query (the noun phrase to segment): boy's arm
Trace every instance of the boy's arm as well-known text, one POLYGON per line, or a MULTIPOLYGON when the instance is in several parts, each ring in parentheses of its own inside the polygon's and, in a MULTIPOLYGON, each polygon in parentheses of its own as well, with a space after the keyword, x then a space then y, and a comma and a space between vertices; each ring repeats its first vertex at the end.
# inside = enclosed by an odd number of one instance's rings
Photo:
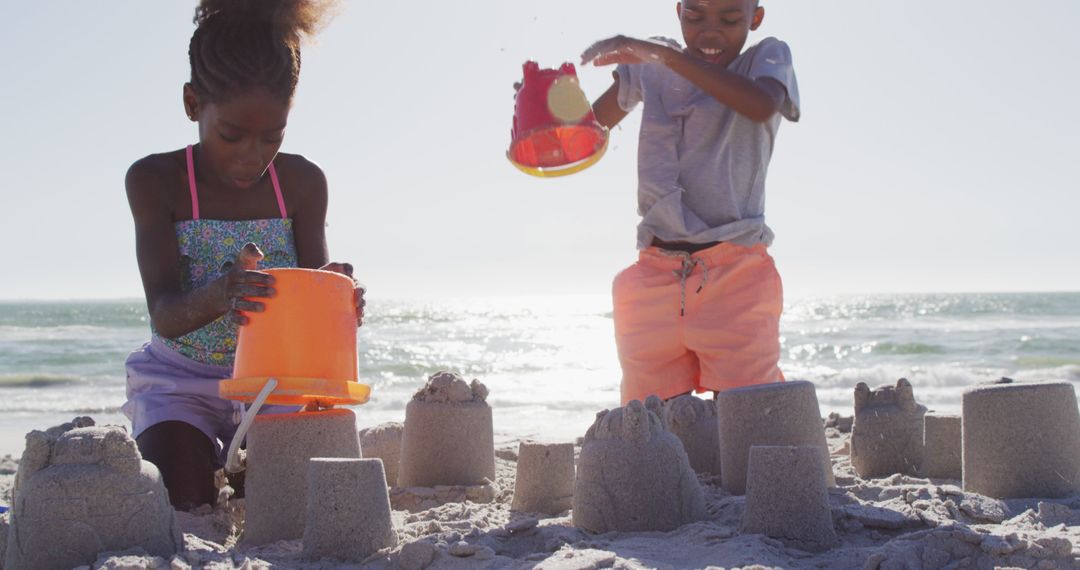
POLYGON ((660 58, 662 63, 697 86, 715 99, 755 122, 764 122, 772 118, 782 108, 786 95, 786 90, 780 82, 771 78, 753 79, 728 70, 720 66, 711 64, 665 46, 666 54, 660 58))
POLYGON ((620 80, 618 74, 614 74, 614 82, 593 104, 594 115, 599 123, 610 130, 616 126, 629 112, 622 109, 618 102, 618 98, 620 87, 620 80))
POLYGON ((598 66, 624 63, 629 64, 657 63, 664 65, 685 78, 717 100, 753 121, 762 122, 770 119, 782 108, 786 95, 786 90, 780 82, 770 78, 752 79, 690 56, 665 44, 621 36, 617 36, 596 43, 585 51, 582 56, 583 64, 590 62, 598 66))

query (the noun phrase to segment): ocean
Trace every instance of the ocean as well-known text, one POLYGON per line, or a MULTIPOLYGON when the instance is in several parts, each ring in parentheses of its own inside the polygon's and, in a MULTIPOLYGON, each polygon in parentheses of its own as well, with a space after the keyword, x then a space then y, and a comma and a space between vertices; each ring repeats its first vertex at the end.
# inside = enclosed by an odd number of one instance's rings
MULTIPOLYGON (((366 322, 358 333, 359 377, 374 388, 370 402, 355 409, 360 427, 404 419, 404 406, 431 373, 447 369, 489 386, 497 442, 528 438, 550 441, 570 441, 583 434, 598 411, 618 405, 620 375, 613 338, 610 299, 607 295, 459 299, 440 302, 369 299, 366 322)), ((1006 376, 1018 381, 1065 380, 1080 384, 1080 293, 1013 293, 1009 294, 922 294, 845 296, 788 300, 782 322, 782 369, 788 378, 815 382, 823 412, 852 413, 852 391, 858 381, 881 386, 906 376, 914 386, 916 399, 937 411, 958 411, 964 388, 1006 376)), ((44 429, 78 415, 91 415, 101 423, 127 423, 118 410, 125 400, 124 359, 149 338, 149 324, 142 300, 75 302, 0 302, 0 454, 20 454, 26 430, 44 429)))

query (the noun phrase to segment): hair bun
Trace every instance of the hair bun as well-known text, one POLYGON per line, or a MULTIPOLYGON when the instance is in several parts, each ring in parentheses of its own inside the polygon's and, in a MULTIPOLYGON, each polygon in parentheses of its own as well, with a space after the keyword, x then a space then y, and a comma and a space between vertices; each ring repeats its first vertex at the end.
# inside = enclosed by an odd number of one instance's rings
POLYGON ((338 0, 201 0, 195 12, 194 22, 201 27, 213 18, 221 18, 245 20, 250 22, 271 21, 280 32, 288 39, 297 42, 304 37, 312 37, 325 25, 336 11, 338 0))

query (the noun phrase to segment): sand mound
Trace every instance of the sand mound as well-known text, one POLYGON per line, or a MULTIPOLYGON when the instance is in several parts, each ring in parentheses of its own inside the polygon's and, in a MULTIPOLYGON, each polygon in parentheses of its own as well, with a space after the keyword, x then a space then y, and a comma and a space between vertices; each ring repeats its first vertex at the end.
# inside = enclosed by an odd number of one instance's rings
POLYGON ((660 530, 670 530, 704 517, 705 511, 702 490, 679 439, 663 428, 658 417, 639 401, 632 401, 627 406, 600 413, 584 439, 578 465, 573 502, 573 521, 576 526, 592 532, 660 530))
POLYGON ((555 515, 571 508, 574 488, 575 469, 574 464, 574 446, 570 443, 547 444, 523 440, 519 445, 518 462, 511 510, 523 511, 555 515))
POLYGON ((102 550, 121 550, 137 546, 154 555, 171 556, 183 546, 160 474, 154 465, 142 460, 134 441, 121 426, 94 427, 91 419, 79 418, 74 422, 45 431, 34 431, 27 435, 27 444, 17 476, 4 565, 7 569, 73 567, 92 563, 102 550))
POLYGON ((721 471, 720 462, 718 420, 715 401, 706 400, 690 395, 684 395, 668 401, 663 408, 661 419, 665 427, 680 439, 688 456, 691 465, 696 472, 719 475, 721 471))
POLYGON ((894 386, 882 386, 871 391, 867 384, 859 382, 854 391, 855 418, 852 430, 851 447, 852 463, 862 477, 874 477, 887 476, 895 473, 918 474, 923 461, 924 431, 924 418, 927 408, 915 402, 912 385, 907 379, 900 378, 894 386))
POLYGON ((450 372, 442 371, 431 376, 423 387, 414 394, 413 401, 436 403, 485 402, 488 394, 487 388, 475 378, 470 384, 459 376, 450 372))
POLYGON ((399 422, 389 422, 360 430, 359 434, 361 451, 361 456, 368 459, 376 458, 381 459, 385 471, 386 481, 389 486, 396 486, 398 478, 401 445, 404 428, 403 424, 399 422))
MULTIPOLYGON (((862 570, 869 559, 872 568, 926 570, 952 567, 963 568, 1072 568, 1075 564, 1065 551, 1064 539, 1080 545, 1080 495, 1058 500, 995 500, 921 478, 899 475, 878 479, 860 479, 843 450, 849 437, 831 426, 827 431, 838 485, 827 493, 839 542, 827 552, 809 553, 764 535, 739 533, 747 498, 727 493, 709 477, 703 477, 702 489, 708 513, 707 518, 667 532, 615 532, 592 534, 573 526, 571 516, 542 519, 510 511, 515 469, 516 442, 497 455, 495 483, 502 489, 490 503, 456 502, 432 505, 416 512, 392 512, 400 543, 367 559, 363 568, 449 570, 472 568, 520 570, 539 568, 702 568, 862 570), (977 546, 978 554, 943 535, 946 530, 959 532, 963 542, 977 546), (952 562, 937 565, 944 549, 952 562), (981 537, 976 545, 973 532, 981 537)), ((348 569, 359 565, 303 561, 301 540, 281 541, 254 548, 235 545, 219 527, 230 518, 217 512, 177 518, 184 533, 185 549, 170 559, 129 552, 100 554, 96 567, 119 568, 221 568, 348 569)))
POLYGON ((401 487, 468 486, 481 485, 494 479, 494 446, 491 408, 486 401, 488 391, 484 385, 474 379, 471 384, 451 373, 441 372, 432 376, 407 405, 397 485, 401 487))

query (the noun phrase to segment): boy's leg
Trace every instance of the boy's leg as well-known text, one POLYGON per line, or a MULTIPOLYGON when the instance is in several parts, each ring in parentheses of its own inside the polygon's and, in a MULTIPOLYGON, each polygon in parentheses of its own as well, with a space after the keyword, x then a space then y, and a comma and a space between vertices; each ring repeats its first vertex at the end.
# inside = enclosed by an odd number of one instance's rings
POLYGON ((217 493, 213 476, 217 468, 215 445, 200 429, 181 421, 165 421, 145 429, 135 440, 144 459, 158 467, 169 494, 170 503, 177 510, 187 511, 205 504, 214 505, 217 493))
POLYGON ((613 286, 614 321, 617 347, 623 374, 621 386, 621 401, 623 405, 632 400, 643 400, 650 395, 656 395, 665 399, 694 390, 700 373, 697 357, 687 349, 684 343, 680 311, 679 281, 671 271, 681 265, 681 261, 646 250, 642 252, 638 262, 621 272, 615 279, 613 286))
MULTIPOLYGON (((709 270, 708 278, 698 295, 688 295, 686 322, 687 345, 698 354, 701 364, 701 388, 717 391, 743 386, 783 381, 783 376, 778 366, 780 354, 779 323, 783 305, 782 285, 773 260, 763 245, 750 248, 722 244, 694 256, 702 258, 709 270)), ((701 275, 695 273, 692 280, 700 279, 701 275)))

